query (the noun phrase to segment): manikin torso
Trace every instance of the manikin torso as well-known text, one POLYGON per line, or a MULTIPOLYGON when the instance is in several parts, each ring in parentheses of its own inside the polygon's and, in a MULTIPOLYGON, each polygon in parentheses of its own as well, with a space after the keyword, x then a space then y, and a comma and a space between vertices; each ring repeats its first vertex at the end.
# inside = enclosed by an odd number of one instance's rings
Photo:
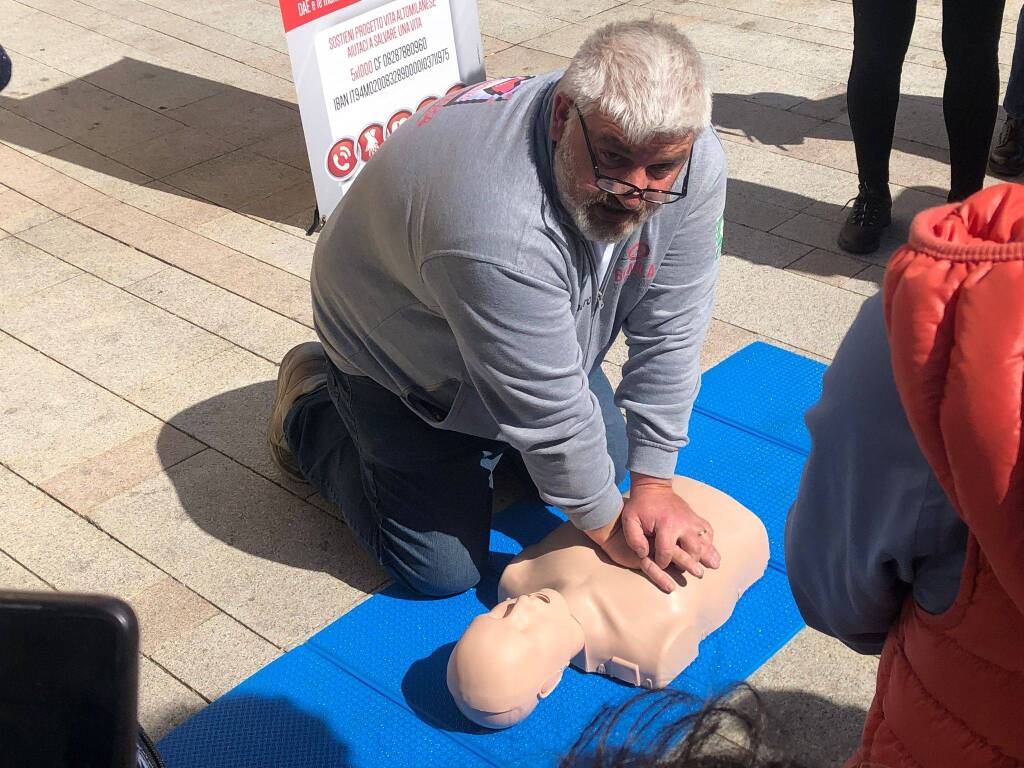
POLYGON ((447 684, 460 710, 472 721, 490 728, 504 728, 521 721, 555 688, 569 662, 581 670, 607 675, 633 685, 654 688, 665 687, 696 658, 700 640, 727 621, 739 597, 764 573, 769 557, 767 533, 759 518, 726 494, 689 478, 675 477, 674 490, 714 528, 713 542, 721 557, 720 569, 706 569, 701 580, 670 569, 677 585, 672 593, 664 593, 644 575, 615 564, 586 536, 568 522, 520 554, 506 568, 499 584, 500 603, 474 619, 454 648, 448 663, 447 684))
POLYGON ((584 647, 570 662, 579 669, 611 676, 628 683, 649 688, 663 688, 697 657, 699 641, 726 621, 742 593, 764 574, 769 555, 767 534, 760 520, 732 498, 706 484, 679 476, 674 481, 674 489, 702 517, 711 524, 722 567, 706 570, 701 580, 673 569, 669 570, 679 586, 671 593, 664 593, 642 574, 616 565, 584 534, 567 522, 534 546, 528 547, 507 566, 499 585, 499 600, 551 589, 560 593, 583 631, 584 647))

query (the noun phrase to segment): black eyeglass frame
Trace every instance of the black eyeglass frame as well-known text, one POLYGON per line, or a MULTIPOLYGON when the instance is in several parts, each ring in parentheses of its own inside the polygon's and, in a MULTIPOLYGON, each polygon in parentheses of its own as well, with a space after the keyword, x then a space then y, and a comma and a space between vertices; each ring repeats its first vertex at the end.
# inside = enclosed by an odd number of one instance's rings
POLYGON ((588 152, 590 157, 595 178, 595 185, 604 192, 619 197, 627 197, 640 196, 644 201, 658 205, 663 205, 675 203, 686 197, 693 158, 693 148, 688 159, 681 191, 663 190, 650 187, 642 189, 628 182, 602 174, 599 168, 596 155, 591 143, 583 115, 579 107, 574 106, 579 118, 588 152), (617 192, 602 185, 602 181, 627 187, 627 191, 617 192), (653 193, 669 196, 667 200, 650 199, 647 193, 653 193))

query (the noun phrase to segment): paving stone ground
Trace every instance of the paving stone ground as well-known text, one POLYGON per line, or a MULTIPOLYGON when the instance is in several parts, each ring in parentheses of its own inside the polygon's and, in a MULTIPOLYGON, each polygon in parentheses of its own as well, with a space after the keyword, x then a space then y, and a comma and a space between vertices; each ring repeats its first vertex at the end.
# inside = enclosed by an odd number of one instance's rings
MULTIPOLYGON (((313 489, 288 482, 275 471, 262 447, 276 364, 290 346, 313 337, 307 283, 314 240, 304 235, 314 201, 277 2, 270 0, 0 0, 0 40, 14 60, 15 77, 0 104, 0 586, 105 591, 128 599, 142 624, 141 720, 156 737, 374 592, 385 578, 313 489)), ((860 260, 838 252, 833 237, 857 182, 844 96, 852 45, 851 5, 840 0, 479 0, 488 75, 528 74, 563 67, 587 33, 609 20, 656 16, 689 33, 715 74, 715 123, 729 155, 730 181, 719 297, 703 360, 707 367, 758 338, 828 361, 863 300, 878 289, 884 265, 917 210, 945 201, 949 151, 940 112, 943 75, 939 0, 922 0, 906 66, 891 176, 896 221, 881 253, 860 260)), ((807 629, 752 677, 774 710, 786 744, 810 761, 835 765, 853 749, 872 690, 876 662, 807 629)), ((1007 3, 1000 70, 1006 83, 1020 1, 1007 3)), ((615 348, 605 368, 616 381, 625 349, 615 348)))

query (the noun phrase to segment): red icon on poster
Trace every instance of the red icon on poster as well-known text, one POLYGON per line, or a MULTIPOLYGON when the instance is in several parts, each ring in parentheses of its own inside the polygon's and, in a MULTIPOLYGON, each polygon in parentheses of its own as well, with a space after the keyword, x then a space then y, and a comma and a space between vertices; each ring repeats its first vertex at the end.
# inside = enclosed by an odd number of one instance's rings
POLYGON ((371 124, 364 129, 360 134, 358 139, 359 153, 362 160, 366 162, 379 150, 384 140, 384 128, 379 124, 371 124))
POLYGON ((434 96, 430 96, 421 101, 416 110, 419 111, 431 105, 436 101, 438 97, 434 96))
POLYGON ((393 134, 397 128, 409 118, 412 113, 407 110, 400 110, 393 115, 388 121, 387 126, 387 135, 389 136, 393 134))
POLYGON ((445 95, 451 95, 462 89, 466 87, 464 83, 457 83, 448 89, 445 95))
POLYGON ((336 142, 327 154, 326 165, 329 174, 338 179, 344 179, 351 175, 356 168, 357 160, 354 141, 347 137, 336 142))

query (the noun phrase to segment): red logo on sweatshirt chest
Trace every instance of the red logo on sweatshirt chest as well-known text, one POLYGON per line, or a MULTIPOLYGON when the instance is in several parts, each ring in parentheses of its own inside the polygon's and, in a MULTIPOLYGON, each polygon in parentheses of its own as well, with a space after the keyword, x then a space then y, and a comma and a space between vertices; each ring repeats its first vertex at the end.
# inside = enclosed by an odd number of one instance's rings
POLYGON ((617 285, 626 281, 631 275, 638 274, 645 280, 652 280, 656 271, 656 266, 653 259, 649 259, 650 249, 646 241, 639 241, 628 249, 625 255, 625 261, 621 260, 614 273, 614 280, 617 285))

